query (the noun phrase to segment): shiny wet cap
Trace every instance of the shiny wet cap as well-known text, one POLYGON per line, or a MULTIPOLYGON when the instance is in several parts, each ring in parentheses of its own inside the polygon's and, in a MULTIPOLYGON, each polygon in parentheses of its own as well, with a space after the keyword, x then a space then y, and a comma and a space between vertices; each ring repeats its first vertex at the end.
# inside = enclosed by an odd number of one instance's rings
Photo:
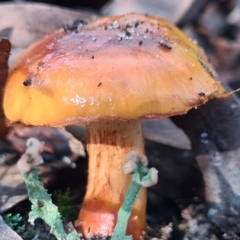
POLYGON ((229 95, 218 80, 217 75, 201 49, 180 30, 168 22, 160 18, 136 14, 128 14, 123 16, 99 18, 87 24, 82 21, 76 21, 73 26, 66 26, 62 29, 42 39, 27 49, 12 68, 6 85, 4 97, 4 110, 8 119, 31 125, 38 125, 61 126, 79 122, 84 123, 106 119, 112 120, 117 119, 125 120, 147 118, 162 118, 185 113, 192 108, 200 105, 213 98, 225 98, 229 95))

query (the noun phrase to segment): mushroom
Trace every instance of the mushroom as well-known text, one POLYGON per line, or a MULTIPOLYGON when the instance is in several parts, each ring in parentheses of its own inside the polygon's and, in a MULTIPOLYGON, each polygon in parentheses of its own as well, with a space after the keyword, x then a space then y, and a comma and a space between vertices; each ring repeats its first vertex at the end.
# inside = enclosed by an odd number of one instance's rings
MULTIPOLYGON (((163 118, 186 113, 190 109, 198 106, 213 98, 225 98, 230 96, 218 80, 214 70, 201 49, 190 39, 176 27, 161 18, 137 14, 129 14, 124 16, 112 17, 102 17, 87 24, 80 20, 74 27, 68 26, 42 39, 29 48, 18 60, 12 69, 6 85, 4 97, 4 108, 7 118, 15 122, 19 121, 29 125, 43 125, 59 127, 77 123, 87 123, 87 147, 89 158, 88 182, 86 193, 79 216, 76 222, 77 228, 86 237, 91 234, 111 235, 116 222, 117 212, 121 205, 130 182, 131 176, 123 174, 124 158, 127 153, 134 150, 141 154, 144 153, 144 142, 141 125, 141 118, 163 118)), ((139 239, 145 227, 146 203, 146 189, 142 188, 135 203, 128 225, 128 234, 132 235, 134 239, 139 239)))

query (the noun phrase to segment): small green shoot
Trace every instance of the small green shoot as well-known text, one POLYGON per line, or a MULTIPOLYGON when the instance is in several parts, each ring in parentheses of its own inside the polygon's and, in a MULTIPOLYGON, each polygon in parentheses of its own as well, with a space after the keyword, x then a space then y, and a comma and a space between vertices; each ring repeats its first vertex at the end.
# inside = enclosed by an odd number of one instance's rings
POLYGON ((4 222, 13 230, 20 235, 22 235, 24 232, 25 231, 25 227, 23 223, 22 222, 22 216, 19 214, 12 215, 11 213, 7 214, 3 217, 4 222))
POLYGON ((67 221, 74 221, 77 217, 77 211, 76 211, 73 198, 70 196, 70 192, 69 188, 64 192, 58 190, 53 193, 54 198, 54 202, 57 206, 60 213, 67 221))
POLYGON ((7 214, 3 217, 4 222, 13 230, 18 234, 25 240, 32 240, 35 236, 36 235, 35 231, 32 226, 28 226, 26 227, 23 223, 23 219, 21 215, 19 214, 12 215, 11 213, 7 214))
POLYGON ((154 168, 149 169, 146 167, 148 162, 146 157, 140 154, 135 151, 130 151, 126 156, 126 163, 123 170, 125 174, 132 173, 132 180, 129 188, 126 194, 123 204, 120 209, 118 213, 117 222, 112 235, 112 240, 131 240, 133 236, 126 236, 127 224, 132 211, 133 205, 142 186, 143 187, 149 187, 157 183, 158 179, 157 170, 154 168))

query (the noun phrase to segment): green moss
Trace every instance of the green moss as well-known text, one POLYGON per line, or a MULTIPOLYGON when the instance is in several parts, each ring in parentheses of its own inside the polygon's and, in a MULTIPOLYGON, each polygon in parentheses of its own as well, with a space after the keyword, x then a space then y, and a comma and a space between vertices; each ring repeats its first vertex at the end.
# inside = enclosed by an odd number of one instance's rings
POLYGON ((22 221, 22 216, 19 214, 12 215, 11 213, 7 214, 3 217, 4 222, 17 233, 20 235, 25 232, 25 226, 22 221))
POLYGON ((3 218, 4 222, 10 227, 25 240, 32 240, 36 234, 35 230, 30 226, 25 226, 24 222, 23 224, 23 219, 21 215, 19 214, 12 215, 11 213, 4 215, 3 218))
POLYGON ((60 213, 66 220, 67 221, 74 221, 77 217, 77 210, 76 210, 73 198, 70 196, 70 192, 69 188, 64 192, 58 190, 53 193, 54 201, 54 202, 57 206, 60 213))

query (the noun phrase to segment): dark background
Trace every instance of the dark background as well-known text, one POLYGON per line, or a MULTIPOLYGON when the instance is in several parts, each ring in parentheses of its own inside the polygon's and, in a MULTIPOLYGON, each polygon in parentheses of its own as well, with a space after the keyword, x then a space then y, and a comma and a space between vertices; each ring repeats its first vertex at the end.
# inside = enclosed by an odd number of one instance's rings
MULTIPOLYGON (((89 8, 98 9, 102 7, 108 0, 74 0, 48 0, 44 1, 44 0, 42 1, 33 1, 36 2, 40 2, 62 6, 74 8, 75 7, 85 7, 89 8)), ((7 1, 0 0, 0 2, 5 2, 7 1)), ((32 1, 26 1, 29 2, 34 2, 32 1)))

